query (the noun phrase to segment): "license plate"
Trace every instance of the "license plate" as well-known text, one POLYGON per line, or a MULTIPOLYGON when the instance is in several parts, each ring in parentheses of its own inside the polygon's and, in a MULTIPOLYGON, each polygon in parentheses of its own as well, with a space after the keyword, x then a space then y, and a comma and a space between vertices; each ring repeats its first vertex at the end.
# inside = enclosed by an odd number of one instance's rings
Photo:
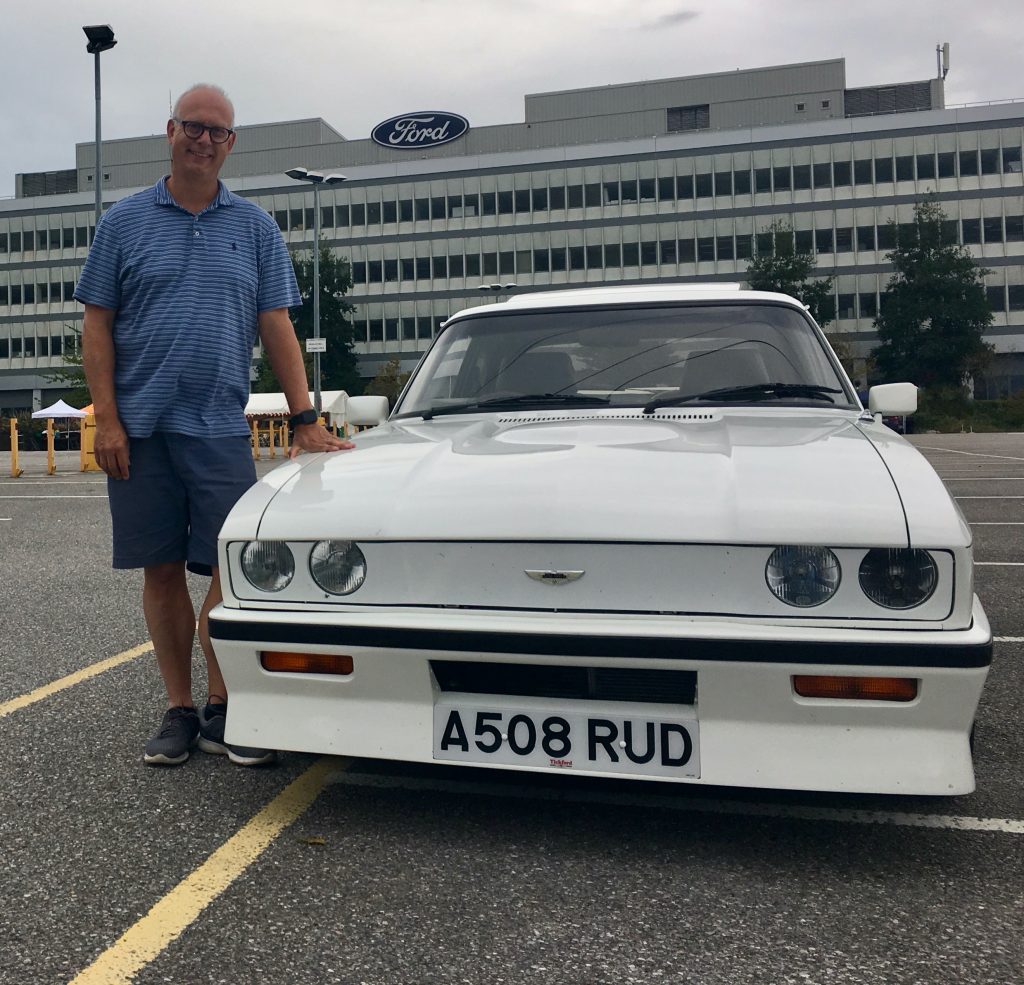
POLYGON ((440 760, 514 766, 527 769, 548 768, 696 779, 700 775, 699 730, 695 717, 635 715, 635 706, 625 711, 573 711, 558 707, 488 705, 458 700, 440 699, 435 706, 433 724, 433 759, 440 760))

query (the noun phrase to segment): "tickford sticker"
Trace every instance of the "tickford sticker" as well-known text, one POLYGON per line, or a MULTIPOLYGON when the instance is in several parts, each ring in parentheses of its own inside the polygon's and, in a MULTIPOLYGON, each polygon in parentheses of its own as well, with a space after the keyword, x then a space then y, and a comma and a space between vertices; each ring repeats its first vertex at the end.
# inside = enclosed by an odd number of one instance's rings
POLYGON ((404 114, 389 119, 377 125, 371 133, 371 139, 379 145, 390 148, 408 150, 427 147, 435 147, 457 140, 469 130, 469 121, 460 115, 441 111, 424 111, 404 114))

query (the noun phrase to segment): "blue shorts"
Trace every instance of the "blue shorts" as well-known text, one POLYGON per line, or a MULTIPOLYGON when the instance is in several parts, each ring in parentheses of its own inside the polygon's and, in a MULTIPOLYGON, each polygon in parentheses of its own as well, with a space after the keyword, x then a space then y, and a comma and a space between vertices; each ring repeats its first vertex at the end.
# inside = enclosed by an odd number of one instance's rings
POLYGON ((129 479, 122 480, 108 479, 108 492, 113 530, 113 568, 134 568, 185 560, 190 571, 209 575, 218 564, 217 539, 227 514, 245 491, 257 481, 250 437, 203 438, 168 432, 156 432, 148 438, 130 438, 129 479))

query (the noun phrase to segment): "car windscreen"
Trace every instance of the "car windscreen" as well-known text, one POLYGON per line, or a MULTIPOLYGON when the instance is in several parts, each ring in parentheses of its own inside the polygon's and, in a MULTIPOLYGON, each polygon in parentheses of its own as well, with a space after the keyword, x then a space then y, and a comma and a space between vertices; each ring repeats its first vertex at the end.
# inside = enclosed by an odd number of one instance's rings
POLYGON ((467 316, 448 326, 422 361, 396 410, 395 417, 432 416, 505 406, 558 406, 573 402, 582 406, 649 407, 690 400, 700 403, 826 404, 851 409, 857 406, 847 380, 836 369, 810 320, 791 306, 763 303, 681 304, 666 306, 536 310, 467 316))

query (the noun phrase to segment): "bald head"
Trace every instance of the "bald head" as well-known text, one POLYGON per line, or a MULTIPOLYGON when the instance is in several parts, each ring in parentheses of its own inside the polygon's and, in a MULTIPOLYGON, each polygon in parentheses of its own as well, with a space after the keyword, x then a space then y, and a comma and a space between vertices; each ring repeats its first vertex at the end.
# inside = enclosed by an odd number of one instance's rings
POLYGON ((178 98, 174 106, 172 117, 178 120, 188 118, 188 106, 197 99, 207 102, 211 99, 222 103, 229 120, 227 126, 234 127, 234 108, 230 99, 221 87, 207 83, 198 83, 185 90, 178 98))

